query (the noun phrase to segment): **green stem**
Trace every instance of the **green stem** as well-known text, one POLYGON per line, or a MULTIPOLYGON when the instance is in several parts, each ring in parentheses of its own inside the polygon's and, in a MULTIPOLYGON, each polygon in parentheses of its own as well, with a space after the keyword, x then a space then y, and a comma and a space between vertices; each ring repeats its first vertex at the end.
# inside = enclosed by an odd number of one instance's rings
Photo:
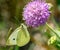
POLYGON ((19 46, 15 46, 15 50, 19 50, 19 46))
POLYGON ((54 29, 47 23, 46 22, 47 27, 52 31, 53 31, 55 35, 59 38, 60 38, 60 37, 54 29))

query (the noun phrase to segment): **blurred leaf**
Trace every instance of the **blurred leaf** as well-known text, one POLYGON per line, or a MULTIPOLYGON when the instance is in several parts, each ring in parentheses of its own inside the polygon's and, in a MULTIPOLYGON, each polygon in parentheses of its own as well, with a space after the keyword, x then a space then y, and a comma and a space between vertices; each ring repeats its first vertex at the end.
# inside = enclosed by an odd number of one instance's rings
POLYGON ((4 29, 6 25, 5 24, 4 22, 0 22, 0 29, 4 29))
POLYGON ((35 44, 32 43, 28 49, 29 50, 33 50, 33 49, 35 45, 35 44))
POLYGON ((14 47, 12 45, 9 49, 9 50, 13 50, 14 47))
POLYGON ((60 5, 60 0, 56 0, 58 5, 60 5))

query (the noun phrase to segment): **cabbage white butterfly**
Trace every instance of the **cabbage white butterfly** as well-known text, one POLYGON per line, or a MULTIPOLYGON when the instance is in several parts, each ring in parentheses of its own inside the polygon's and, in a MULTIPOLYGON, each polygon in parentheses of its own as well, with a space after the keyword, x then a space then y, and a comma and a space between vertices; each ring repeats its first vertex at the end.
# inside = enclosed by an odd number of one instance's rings
POLYGON ((21 26, 14 30, 8 39, 6 45, 9 45, 7 46, 12 45, 16 45, 21 47, 22 46, 26 45, 30 40, 30 36, 26 26, 23 24, 21 24, 21 26))

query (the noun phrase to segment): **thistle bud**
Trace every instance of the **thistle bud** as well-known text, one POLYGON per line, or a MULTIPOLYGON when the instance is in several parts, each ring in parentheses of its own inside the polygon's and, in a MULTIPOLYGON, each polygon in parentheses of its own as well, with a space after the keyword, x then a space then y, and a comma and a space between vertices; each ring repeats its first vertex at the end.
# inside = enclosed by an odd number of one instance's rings
POLYGON ((57 39, 56 35, 54 36, 52 36, 48 41, 48 45, 53 44, 57 41, 57 39))

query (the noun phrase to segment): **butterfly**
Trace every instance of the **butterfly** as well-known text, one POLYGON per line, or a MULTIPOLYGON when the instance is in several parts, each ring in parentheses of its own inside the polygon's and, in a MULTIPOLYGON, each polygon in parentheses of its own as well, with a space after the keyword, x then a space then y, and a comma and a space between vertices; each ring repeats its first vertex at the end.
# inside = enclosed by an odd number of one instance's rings
POLYGON ((21 47, 27 44, 30 40, 30 36, 26 26, 27 25, 21 24, 21 26, 14 30, 10 36, 9 36, 7 40, 6 45, 10 46, 11 45, 16 45, 21 47))

